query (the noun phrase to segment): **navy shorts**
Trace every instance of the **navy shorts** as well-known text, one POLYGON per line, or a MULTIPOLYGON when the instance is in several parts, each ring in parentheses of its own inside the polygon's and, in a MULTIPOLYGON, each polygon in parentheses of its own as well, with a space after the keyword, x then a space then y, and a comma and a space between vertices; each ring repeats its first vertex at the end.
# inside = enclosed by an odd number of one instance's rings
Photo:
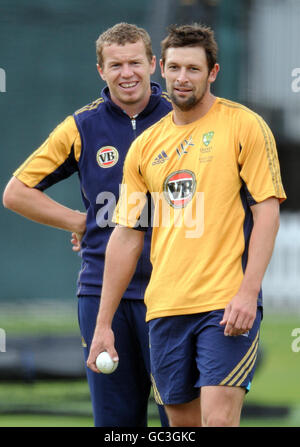
MULTIPOLYGON (((112 427, 146 427, 148 403, 151 388, 150 371, 150 362, 148 329, 145 319, 146 310, 143 300, 133 300, 123 298, 115 314, 112 325, 115 337, 115 346, 119 356, 119 364, 117 369, 114 373, 109 375, 96 373, 86 367, 87 378, 90 390, 93 409, 95 427, 107 426, 112 427)), ((91 296, 83 296, 78 298, 78 315, 85 360, 87 360, 95 328, 99 308, 100 298, 91 296)), ((168 421, 163 406, 158 406, 162 426, 168 426, 168 421)))
POLYGON ((222 319, 224 310, 219 310, 195 314, 158 318, 149 321, 150 354, 151 362, 151 375, 156 402, 160 404, 176 404, 188 402, 200 396, 201 386, 210 386, 223 385, 244 387, 248 392, 253 376, 257 357, 261 316, 261 311, 259 308, 252 328, 248 333, 238 336, 224 336, 224 327, 219 324, 222 319))

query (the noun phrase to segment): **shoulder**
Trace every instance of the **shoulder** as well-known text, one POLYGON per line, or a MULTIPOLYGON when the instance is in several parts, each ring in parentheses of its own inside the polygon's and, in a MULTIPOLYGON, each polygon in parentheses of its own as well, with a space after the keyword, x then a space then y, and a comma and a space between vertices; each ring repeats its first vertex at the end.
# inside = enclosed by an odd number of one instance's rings
POLYGON ((96 114, 102 109, 105 102, 104 97, 100 97, 89 103, 86 105, 75 111, 73 115, 75 120, 83 120, 88 118, 96 114))
POLYGON ((166 101, 170 103, 171 102, 169 96, 167 92, 163 90, 160 84, 161 83, 154 82, 152 80, 150 85, 151 87, 151 95, 152 97, 156 97, 166 101))
POLYGON ((252 123, 256 123, 263 118, 257 113, 248 107, 240 103, 223 98, 217 98, 219 109, 222 113, 229 115, 231 118, 235 118, 242 121, 252 123))
POLYGON ((155 139, 160 135, 162 135, 165 131, 169 129, 170 125, 171 115, 172 111, 168 110, 166 114, 156 122, 149 127, 145 130, 143 132, 139 137, 137 137, 135 141, 139 142, 143 141, 144 142, 150 140, 155 139))
POLYGON ((170 111, 172 110, 172 103, 167 92, 163 91, 161 91, 159 98, 159 106, 165 115, 166 114, 170 111))
POLYGON ((248 147, 265 148, 274 148, 276 145, 274 134, 268 124, 261 115, 250 108, 239 103, 227 100, 221 99, 219 100, 220 106, 230 114, 230 118, 228 121, 229 125, 234 129, 234 133, 241 147, 250 146, 248 147))
POLYGON ((68 141, 69 140, 73 140, 77 137, 78 133, 78 129, 74 118, 73 115, 68 115, 65 119, 54 128, 50 134, 49 137, 50 140, 64 140, 68 141))
POLYGON ((161 95, 161 101, 165 103, 170 109, 172 108, 172 104, 169 96, 167 92, 166 91, 162 91, 160 97, 161 95))

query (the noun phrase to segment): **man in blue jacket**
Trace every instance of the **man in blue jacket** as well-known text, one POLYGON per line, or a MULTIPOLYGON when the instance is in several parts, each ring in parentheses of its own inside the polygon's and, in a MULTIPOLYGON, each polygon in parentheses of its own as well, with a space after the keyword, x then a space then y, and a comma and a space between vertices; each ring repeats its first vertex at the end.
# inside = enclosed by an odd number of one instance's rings
MULTIPOLYGON (((119 197, 119 188, 121 183, 124 158, 131 143, 141 132, 160 119, 171 110, 171 104, 159 85, 150 81, 150 76, 154 73, 156 62, 152 52, 150 37, 145 30, 134 25, 120 23, 101 34, 96 42, 97 68, 101 77, 108 84, 102 91, 100 98, 76 111, 55 128, 48 138, 14 173, 4 192, 3 200, 4 206, 34 221, 72 232, 74 249, 80 251, 82 263, 77 282, 78 316, 85 356, 87 360, 98 313, 106 246, 114 225, 111 221, 112 214, 119 197), (75 172, 79 175, 82 199, 86 209, 84 213, 73 210, 54 201, 43 192, 52 185, 70 176, 75 172)), ((87 368, 87 377, 91 393, 95 426, 146 426, 148 400, 151 387, 148 333, 145 318, 144 292, 151 272, 149 253, 151 229, 137 227, 137 231, 146 231, 145 246, 136 271, 119 307, 113 323, 120 360, 117 370, 112 375, 98 374, 87 368)), ((162 426, 168 425, 163 408, 159 407, 162 426)))

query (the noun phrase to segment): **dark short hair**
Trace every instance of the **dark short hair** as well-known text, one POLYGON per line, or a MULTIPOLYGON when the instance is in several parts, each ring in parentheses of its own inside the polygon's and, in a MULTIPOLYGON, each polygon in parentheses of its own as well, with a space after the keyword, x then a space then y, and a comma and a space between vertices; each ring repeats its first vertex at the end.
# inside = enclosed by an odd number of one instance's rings
POLYGON ((183 25, 179 26, 173 25, 169 27, 169 33, 165 39, 161 43, 161 57, 163 64, 165 64, 166 52, 168 48, 185 47, 194 47, 199 46, 204 48, 206 54, 209 72, 212 70, 217 60, 218 47, 215 39, 213 30, 208 26, 195 23, 191 25, 183 25))
POLYGON ((96 42, 96 49, 97 61, 100 67, 103 67, 103 49, 105 45, 117 44, 118 45, 124 45, 128 43, 135 43, 140 40, 142 40, 144 44, 147 57, 150 63, 152 61, 153 55, 151 40, 149 35, 146 30, 135 25, 121 22, 108 29, 99 36, 96 42))

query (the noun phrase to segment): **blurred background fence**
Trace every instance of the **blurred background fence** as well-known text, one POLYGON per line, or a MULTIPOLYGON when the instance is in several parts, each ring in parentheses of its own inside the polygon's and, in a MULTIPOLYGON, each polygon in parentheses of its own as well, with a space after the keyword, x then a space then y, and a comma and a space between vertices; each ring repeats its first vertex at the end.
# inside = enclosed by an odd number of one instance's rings
POLYGON ((275 312, 282 314, 289 314, 293 313, 300 314, 300 225, 299 214, 285 212, 281 215, 281 225, 272 258, 264 279, 263 287, 265 299, 265 305, 266 311, 275 312))
MULTIPOLYGON (((281 226, 272 260, 264 281, 265 314, 298 318, 300 294, 300 192, 299 183, 300 161, 300 61, 299 42, 300 2, 296 0, 126 0, 26 0, 0 0, 0 140, 1 144, 0 187, 2 191, 14 171, 25 158, 44 141, 54 127, 80 107, 99 97, 103 83, 96 72, 95 41, 100 33, 117 22, 125 21, 145 27, 152 37, 154 52, 159 60, 160 42, 170 24, 177 23, 203 22, 213 27, 218 41, 221 70, 214 87, 215 94, 247 105, 262 115, 271 127, 277 142, 283 181, 289 199, 282 206, 281 226)), ((71 251, 69 234, 30 222, 0 207, 1 264, 0 269, 0 327, 6 331, 8 345, 12 333, 73 333, 77 335, 75 285, 80 263, 80 258, 71 251)), ((80 198, 78 177, 74 176, 47 191, 52 198, 76 209, 83 209, 80 198)), ((152 80, 162 82, 158 68, 152 80)), ((0 353, 0 367, 5 355, 10 353, 0 353)))

